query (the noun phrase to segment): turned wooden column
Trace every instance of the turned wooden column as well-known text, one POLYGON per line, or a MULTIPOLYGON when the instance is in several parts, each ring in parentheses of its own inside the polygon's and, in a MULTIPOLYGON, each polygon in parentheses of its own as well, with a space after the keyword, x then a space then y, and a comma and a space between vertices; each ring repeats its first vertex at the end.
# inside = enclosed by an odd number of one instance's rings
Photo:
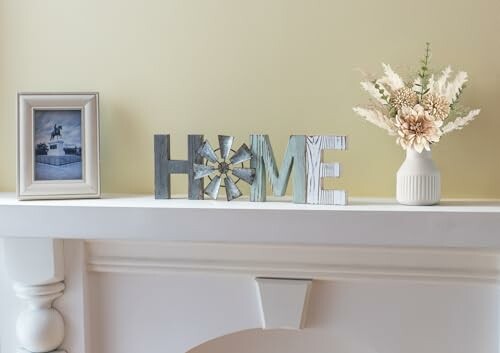
POLYGON ((53 306, 54 301, 62 295, 65 288, 64 281, 64 269, 63 246, 62 240, 46 239, 4 239, 5 260, 7 270, 17 296, 25 302, 25 308, 18 316, 16 328, 17 337, 20 345, 18 352, 46 353, 44 352, 65 353, 60 347, 64 339, 64 321, 62 315, 53 306))

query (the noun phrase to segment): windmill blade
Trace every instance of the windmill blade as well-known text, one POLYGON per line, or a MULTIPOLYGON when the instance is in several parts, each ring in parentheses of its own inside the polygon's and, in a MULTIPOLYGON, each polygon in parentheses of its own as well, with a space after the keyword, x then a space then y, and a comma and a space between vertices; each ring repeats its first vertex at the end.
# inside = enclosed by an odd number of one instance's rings
POLYGON ((193 164, 194 176, 194 180, 200 179, 213 173, 217 170, 214 166, 205 165, 201 164, 193 164))
POLYGON ((233 168, 232 170, 232 174, 237 177, 251 185, 253 182, 255 177, 255 173, 256 173, 254 168, 233 168))
POLYGON ((250 150, 246 144, 243 144, 230 159, 231 164, 238 164, 249 160, 252 158, 252 154, 250 150))
POLYGON ((229 201, 233 200, 243 195, 232 179, 228 176, 226 176, 224 180, 226 193, 227 199, 229 201))
POLYGON ((216 175, 207 186, 203 192, 211 198, 215 200, 217 199, 219 190, 220 188, 221 180, 220 176, 216 175))
POLYGON ((217 163, 218 159, 212 147, 208 141, 209 140, 205 140, 201 147, 198 149, 197 154, 210 161, 214 163, 217 163))
POLYGON ((218 138, 221 158, 225 160, 228 158, 233 143, 234 137, 230 136, 223 135, 219 135, 218 138))

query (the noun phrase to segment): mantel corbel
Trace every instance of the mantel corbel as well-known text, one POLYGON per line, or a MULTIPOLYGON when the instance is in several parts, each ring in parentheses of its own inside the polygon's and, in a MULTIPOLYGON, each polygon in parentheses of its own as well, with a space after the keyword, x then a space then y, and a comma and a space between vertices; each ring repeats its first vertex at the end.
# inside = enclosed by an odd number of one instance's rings
POLYGON ((53 304, 56 299, 62 296, 65 288, 64 277, 63 240, 48 239, 6 238, 4 242, 4 255, 5 263, 10 280, 14 283, 15 294, 26 303, 26 307, 18 316, 16 327, 17 338, 20 346, 17 352, 56 353, 67 353, 59 347, 64 339, 64 319, 58 310, 54 308, 53 304))

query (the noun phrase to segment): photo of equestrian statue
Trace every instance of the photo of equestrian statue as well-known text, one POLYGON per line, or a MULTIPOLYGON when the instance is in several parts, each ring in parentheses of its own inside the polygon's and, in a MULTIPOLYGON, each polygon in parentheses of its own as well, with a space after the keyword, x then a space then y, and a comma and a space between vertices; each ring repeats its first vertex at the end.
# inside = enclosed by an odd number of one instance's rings
POLYGON ((66 180, 82 180, 82 132, 81 125, 82 114, 81 110, 36 110, 34 114, 34 136, 35 156, 34 177, 35 181, 66 180))

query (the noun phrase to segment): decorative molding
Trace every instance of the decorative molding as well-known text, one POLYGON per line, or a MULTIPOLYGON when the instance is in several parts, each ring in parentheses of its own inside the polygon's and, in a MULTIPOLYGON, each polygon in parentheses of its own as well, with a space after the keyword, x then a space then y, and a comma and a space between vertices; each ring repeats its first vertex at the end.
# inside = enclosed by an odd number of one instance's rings
POLYGON ((308 304, 310 290, 312 282, 311 280, 303 279, 258 278, 256 279, 259 291, 259 300, 261 308, 262 322, 264 329, 302 329, 304 326, 308 304))
POLYGON ((500 282, 500 252, 489 251, 433 248, 361 247, 251 244, 162 242, 105 241, 86 241, 88 253, 88 270, 93 272, 134 273, 205 272, 227 274, 244 274, 257 277, 290 278, 307 278, 320 280, 361 279, 381 278, 430 281, 487 282, 496 283, 500 282))

